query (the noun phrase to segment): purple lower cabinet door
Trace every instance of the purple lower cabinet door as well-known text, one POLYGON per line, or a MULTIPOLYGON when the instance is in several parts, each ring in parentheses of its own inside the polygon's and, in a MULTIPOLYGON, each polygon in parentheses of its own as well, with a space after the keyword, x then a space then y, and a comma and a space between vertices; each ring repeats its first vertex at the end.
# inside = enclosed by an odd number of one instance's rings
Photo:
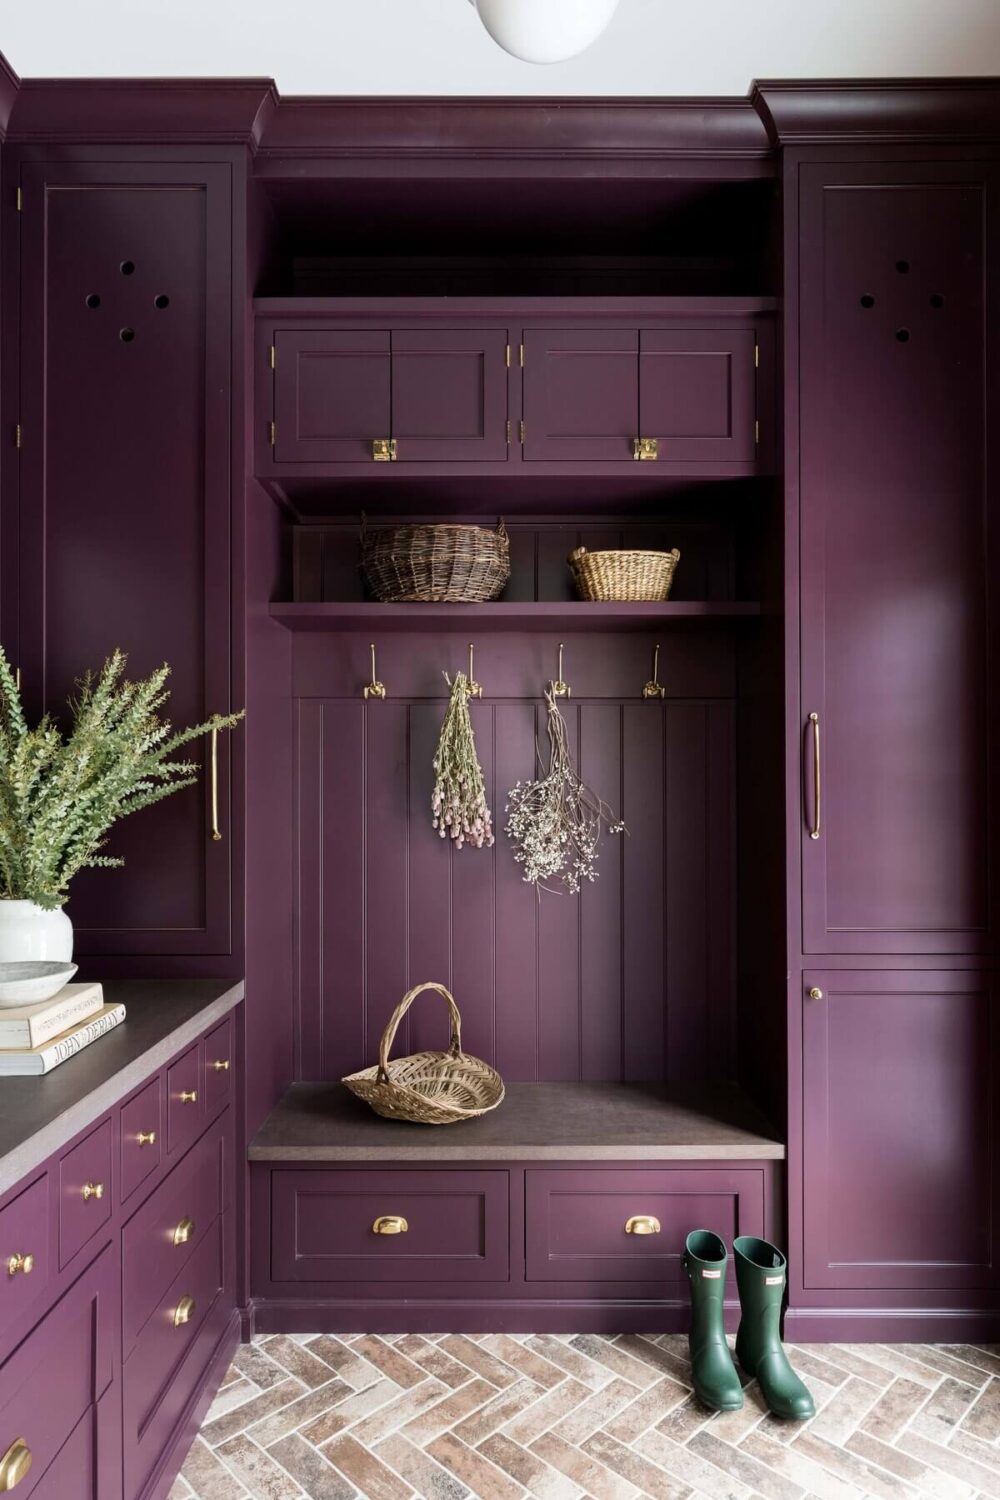
POLYGON ((764 1234, 765 1186, 761 1168, 671 1168, 629 1168, 529 1169, 526 1174, 526 1276, 529 1281, 662 1283, 675 1288, 684 1278, 680 1263, 687 1234, 696 1227, 715 1231, 730 1245, 736 1234, 764 1234))
POLYGON ((509 1177, 506 1171, 413 1170, 405 1171, 330 1170, 296 1171, 277 1169, 272 1172, 272 1280, 276 1282, 330 1282, 505 1281, 508 1276, 509 1177))
POLYGON ((112 1122, 108 1118, 61 1159, 59 1166, 59 1222, 60 1268, 65 1267, 73 1257, 112 1217, 112 1122))
POLYGON ((199 1044, 195 1044, 168 1068, 166 1077, 167 1087, 167 1155, 176 1156, 185 1150, 196 1139, 201 1130, 205 1109, 204 1091, 201 1075, 199 1044))
POLYGON ((805 1286, 810 1289, 963 1289, 1000 1285, 1000 1234, 995 1167, 1000 1121, 1000 1057, 997 1050, 997 996, 995 976, 975 971, 813 971, 804 976, 803 1027, 805 1286))
POLYGON ((27 1316, 33 1307, 41 1306, 47 1290, 50 1271, 49 1175, 45 1173, 8 1203, 0 1212, 0 1346, 6 1343, 7 1330, 15 1326, 25 1329, 27 1316))
POLYGON ((123 1106, 120 1117, 121 1139, 121 1201, 125 1201, 138 1186, 157 1170, 165 1149, 161 1119, 163 1076, 159 1075, 123 1106))

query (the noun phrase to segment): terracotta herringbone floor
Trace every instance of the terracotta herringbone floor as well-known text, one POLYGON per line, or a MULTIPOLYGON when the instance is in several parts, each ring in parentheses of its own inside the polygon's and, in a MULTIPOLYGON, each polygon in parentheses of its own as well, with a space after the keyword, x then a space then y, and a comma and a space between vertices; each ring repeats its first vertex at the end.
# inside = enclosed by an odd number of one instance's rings
POLYGON ((711 1416, 694 1404, 689 1392, 686 1338, 679 1336, 329 1336, 264 1337, 239 1350, 170 1500, 352 1500, 404 1500, 415 1495, 425 1500, 514 1500, 527 1494, 542 1500, 679 1500, 687 1496, 724 1500, 930 1496, 947 1500, 1000 1495, 1000 1346, 808 1345, 790 1349, 793 1362, 812 1389, 819 1411, 809 1424, 782 1424, 764 1410, 755 1383, 748 1386, 742 1412, 711 1416))

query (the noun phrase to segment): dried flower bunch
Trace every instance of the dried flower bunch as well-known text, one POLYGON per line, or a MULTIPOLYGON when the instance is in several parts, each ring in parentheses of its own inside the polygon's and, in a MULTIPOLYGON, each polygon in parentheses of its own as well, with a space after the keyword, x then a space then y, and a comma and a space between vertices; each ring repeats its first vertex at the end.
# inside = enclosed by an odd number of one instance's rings
POLYGON ((506 830, 513 844, 515 861, 524 868, 523 879, 541 889, 553 889, 547 882, 555 882, 570 894, 580 891, 582 881, 593 882, 597 877, 596 863, 602 823, 613 833, 627 831, 623 822, 616 820, 612 809, 581 780, 572 763, 566 726, 551 686, 545 693, 550 751, 547 775, 526 783, 518 782, 508 795, 506 830))
POLYGON ((469 684, 465 673, 458 672, 453 682, 445 675, 451 689, 450 699, 433 764, 436 777, 432 798, 433 825, 442 839, 450 836, 460 850, 467 842, 477 848, 494 845, 494 838, 482 771, 478 757, 468 704, 469 684))

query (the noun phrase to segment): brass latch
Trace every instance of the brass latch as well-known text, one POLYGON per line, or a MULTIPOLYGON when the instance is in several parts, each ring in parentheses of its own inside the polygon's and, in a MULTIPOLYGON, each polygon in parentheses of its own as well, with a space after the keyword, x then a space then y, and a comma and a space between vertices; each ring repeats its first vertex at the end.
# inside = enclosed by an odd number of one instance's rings
POLYGON ((633 439, 633 458, 638 461, 653 460, 658 459, 658 440, 654 438, 638 438, 633 439))
POLYGON ((380 462, 397 461, 397 446, 395 438, 380 438, 372 440, 372 456, 374 461, 380 462))

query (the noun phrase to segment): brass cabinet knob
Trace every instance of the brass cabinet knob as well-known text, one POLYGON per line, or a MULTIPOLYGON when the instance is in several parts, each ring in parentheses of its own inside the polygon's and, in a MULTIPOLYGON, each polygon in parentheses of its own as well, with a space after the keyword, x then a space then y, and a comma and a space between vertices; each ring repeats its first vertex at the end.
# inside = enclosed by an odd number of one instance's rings
POLYGON ((217 1072, 228 1072, 230 1069, 230 1059, 226 1058, 227 1059, 217 1059, 212 1063, 213 1069, 217 1072))
POLYGON ((32 1452, 23 1438, 17 1438, 0 1458, 0 1493, 7 1493, 13 1490, 27 1474, 31 1467, 33 1460, 32 1452))
POLYGON ((649 461, 658 459, 658 439, 652 438, 635 437, 633 441, 633 458, 638 461, 649 461))
POLYGON ((372 1226, 373 1233, 383 1235, 394 1235, 408 1232, 408 1221, 402 1216, 389 1215, 377 1217, 372 1226))
POLYGON ((397 460, 397 446, 395 438, 378 438, 372 440, 372 456, 374 461, 385 462, 397 460))
POLYGON ((147 1132, 140 1131, 137 1135, 137 1144, 141 1147, 147 1145, 155 1144, 156 1138, 156 1132, 152 1130, 147 1132))
POLYGON ((173 1327, 179 1327, 189 1322, 195 1312, 195 1301, 190 1295, 183 1295, 173 1313, 173 1327))
POLYGON ((808 994, 809 998, 813 1000, 823 1000, 823 992, 821 988, 813 986, 809 989, 808 994))
POLYGON ((35 1264, 33 1254, 16 1253, 9 1257, 7 1263, 7 1270, 10 1277, 14 1276, 19 1272, 28 1275, 32 1273, 35 1264))
POLYGON ((198 1096, 197 1090, 191 1090, 187 1091, 182 1091, 179 1096, 181 1103, 193 1103, 197 1102, 198 1096))
POLYGON ((195 1229, 194 1221, 185 1215, 179 1222, 173 1232, 172 1239, 173 1245, 178 1246, 188 1243, 193 1236, 195 1229))
POLYGON ((661 1225, 659 1219, 653 1215, 640 1215, 630 1217, 625 1223, 625 1230, 626 1234, 643 1235, 653 1235, 661 1232, 661 1225))
POLYGON ((99 1201, 103 1199, 104 1193, 104 1183, 86 1183, 82 1188, 82 1196, 85 1201, 89 1201, 92 1198, 99 1201))

